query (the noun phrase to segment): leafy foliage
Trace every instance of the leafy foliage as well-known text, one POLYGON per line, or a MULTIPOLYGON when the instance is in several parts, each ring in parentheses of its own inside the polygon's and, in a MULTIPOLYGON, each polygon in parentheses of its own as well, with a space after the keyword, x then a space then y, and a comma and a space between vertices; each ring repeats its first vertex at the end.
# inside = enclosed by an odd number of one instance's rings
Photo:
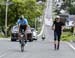
MULTIPOLYGON (((35 22, 35 18, 40 17, 41 16, 43 12, 44 6, 43 4, 39 5, 37 4, 36 0, 10 0, 10 2, 14 3, 8 6, 8 30, 10 30, 13 25, 15 25, 15 24, 17 20, 20 16, 20 15, 24 15, 26 19, 27 17, 28 20, 30 25, 32 26, 36 25, 33 23, 35 22)), ((0 5, 0 14, 1 12, 0 17, 0 26, 6 28, 4 27, 5 25, 5 7, 6 9, 5 5, 0 5)), ((6 2, 6 0, 0 0, 0 2, 6 2)), ((9 32, 10 31, 8 31, 8 32, 9 32)))
POLYGON ((70 7, 68 10, 71 15, 74 15, 75 13, 75 7, 70 7))

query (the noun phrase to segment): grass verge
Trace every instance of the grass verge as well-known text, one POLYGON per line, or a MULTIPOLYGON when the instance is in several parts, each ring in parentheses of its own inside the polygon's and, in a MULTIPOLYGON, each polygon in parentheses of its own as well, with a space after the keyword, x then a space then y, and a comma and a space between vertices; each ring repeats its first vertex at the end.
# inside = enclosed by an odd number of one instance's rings
POLYGON ((75 35, 74 35, 70 32, 63 32, 61 38, 62 41, 75 41, 75 35))

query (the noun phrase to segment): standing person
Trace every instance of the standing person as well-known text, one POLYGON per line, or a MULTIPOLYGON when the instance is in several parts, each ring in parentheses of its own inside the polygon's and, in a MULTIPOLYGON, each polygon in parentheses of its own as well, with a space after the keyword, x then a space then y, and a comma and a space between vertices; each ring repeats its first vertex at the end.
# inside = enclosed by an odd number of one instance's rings
MULTIPOLYGON (((26 31, 28 23, 27 19, 23 17, 25 16, 22 15, 21 16, 18 20, 17 22, 18 24, 19 31, 19 35, 20 37, 20 33, 22 32, 22 29, 24 29, 24 32, 26 31)), ((27 42, 27 34, 25 33, 25 38, 25 42, 27 42)), ((19 38, 19 40, 20 40, 20 39, 19 38)))
POLYGON ((52 28, 54 31, 54 45, 55 51, 56 49, 59 50, 60 41, 62 30, 63 32, 64 26, 64 22, 63 24, 60 20, 60 16, 58 16, 54 19, 56 20, 53 22, 52 28))

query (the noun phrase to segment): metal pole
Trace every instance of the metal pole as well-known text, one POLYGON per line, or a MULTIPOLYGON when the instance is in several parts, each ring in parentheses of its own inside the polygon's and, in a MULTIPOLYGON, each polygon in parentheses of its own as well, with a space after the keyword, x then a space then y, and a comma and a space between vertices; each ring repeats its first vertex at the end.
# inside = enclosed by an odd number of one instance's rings
POLYGON ((35 31, 36 29, 36 17, 35 19, 35 31))
MULTIPOLYGON (((45 11, 47 10, 47 0, 45 3, 46 8, 43 10, 43 20, 44 30, 46 29, 45 27, 45 23, 46 13, 45 11)), ((45 38, 45 31, 44 31, 43 32, 42 38, 46 39, 45 38)))
POLYGON ((6 3, 6 9, 5 20, 5 28, 6 38, 7 36, 7 19, 8 7, 8 1, 10 0, 7 0, 6 3))

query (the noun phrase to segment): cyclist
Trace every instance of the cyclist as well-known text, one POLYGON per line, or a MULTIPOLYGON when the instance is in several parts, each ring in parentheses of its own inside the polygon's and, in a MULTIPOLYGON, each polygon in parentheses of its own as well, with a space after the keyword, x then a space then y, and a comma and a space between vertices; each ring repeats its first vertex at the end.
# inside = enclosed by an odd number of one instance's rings
MULTIPOLYGON (((27 27, 28 23, 27 19, 23 17, 25 16, 22 15, 21 16, 18 20, 17 22, 19 30, 19 37, 21 32, 22 32, 22 29, 24 29, 24 33, 25 32, 27 27)), ((26 33, 24 34, 25 36, 25 44, 27 41, 27 37, 26 33)), ((21 42, 20 39, 19 41, 21 42)))

